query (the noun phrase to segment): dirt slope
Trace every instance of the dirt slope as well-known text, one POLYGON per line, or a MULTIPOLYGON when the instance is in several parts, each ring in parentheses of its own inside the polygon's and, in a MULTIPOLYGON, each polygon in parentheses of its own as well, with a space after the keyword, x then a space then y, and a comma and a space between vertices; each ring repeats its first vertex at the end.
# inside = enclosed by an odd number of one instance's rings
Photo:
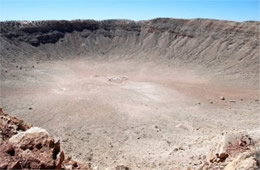
POLYGON ((60 58, 75 58, 75 56, 83 56, 95 59, 99 58, 102 60, 107 58, 126 59, 132 59, 158 61, 163 61, 173 65, 172 63, 185 64, 195 64, 207 69, 216 69, 215 72, 224 74, 229 74, 252 81, 256 87, 259 80, 259 22, 245 22, 241 23, 235 22, 214 20, 196 19, 192 20, 162 19, 155 19, 153 20, 136 22, 125 20, 118 20, 94 21, 90 20, 62 21, 47 21, 31 22, 25 21, 15 22, 1 22, 0 35, 2 63, 7 60, 11 63, 13 58, 19 61, 36 59, 47 60, 56 60, 60 58))
MULTIPOLYGON (((22 119, 37 126, 44 128, 62 142, 65 153, 85 162, 89 162, 94 169, 113 168, 118 165, 124 165, 133 169, 183 169, 188 167, 196 169, 208 166, 212 168, 220 166, 218 162, 211 163, 206 157, 212 147, 216 146, 226 133, 238 133, 245 130, 255 142, 260 140, 259 129, 260 113, 259 102, 259 22, 236 22, 200 19, 188 20, 166 19, 155 19, 153 20, 136 22, 125 20, 87 21, 45 21, 31 22, 25 21, 1 22, 0 36, 1 62, 0 104, 5 110, 22 119)), ((257 166, 254 160, 250 158, 252 167, 257 166)), ((226 166, 228 162, 223 162, 222 168, 226 166)), ((219 158, 211 158, 219 162, 219 158)))

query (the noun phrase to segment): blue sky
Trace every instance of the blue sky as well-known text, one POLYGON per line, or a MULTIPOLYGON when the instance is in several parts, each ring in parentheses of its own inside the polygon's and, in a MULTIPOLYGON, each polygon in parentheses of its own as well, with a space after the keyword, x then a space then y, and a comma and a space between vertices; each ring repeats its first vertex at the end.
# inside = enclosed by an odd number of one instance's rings
POLYGON ((260 21, 259 0, 0 0, 0 20, 48 20, 52 19, 56 20, 61 19, 69 20, 76 19, 94 19, 98 20, 109 19, 120 19, 143 20, 160 17, 181 18, 207 18, 229 20, 239 21, 254 20, 260 21))

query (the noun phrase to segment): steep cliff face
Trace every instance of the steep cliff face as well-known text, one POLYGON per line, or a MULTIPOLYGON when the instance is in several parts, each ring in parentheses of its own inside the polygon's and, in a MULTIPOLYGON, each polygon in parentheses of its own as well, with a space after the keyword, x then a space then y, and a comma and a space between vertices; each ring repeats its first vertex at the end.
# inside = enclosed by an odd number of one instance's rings
POLYGON ((186 63, 198 64, 206 68, 216 68, 221 72, 239 75, 241 77, 255 79, 259 74, 259 33, 258 31, 260 23, 252 21, 240 23, 236 22, 199 19, 190 20, 174 19, 155 19, 153 20, 137 22, 125 20, 110 20, 100 21, 86 20, 64 21, 35 21, 37 22, 19 21, 1 22, 0 37, 2 62, 15 60, 31 60, 32 57, 44 60, 75 57, 82 56, 92 58, 115 58, 124 59, 159 60, 181 64, 186 63))

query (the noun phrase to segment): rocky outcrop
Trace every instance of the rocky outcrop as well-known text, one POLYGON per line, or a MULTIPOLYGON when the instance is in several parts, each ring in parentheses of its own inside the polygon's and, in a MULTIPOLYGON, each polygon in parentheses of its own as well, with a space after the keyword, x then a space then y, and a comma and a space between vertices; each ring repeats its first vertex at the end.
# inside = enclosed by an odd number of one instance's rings
POLYGON ((226 133, 221 141, 217 144, 217 146, 212 149, 208 156, 208 163, 205 164, 202 169, 217 169, 222 170, 220 169, 227 170, 254 170, 260 168, 260 158, 259 141, 255 141, 251 138, 247 132, 237 132, 235 133, 226 133))
POLYGON ((78 32, 82 32, 82 36, 86 38, 93 32, 104 35, 106 37, 112 38, 112 35, 110 31, 114 31, 120 28, 129 31, 133 31, 132 30, 140 32, 141 25, 132 21, 120 21, 112 20, 99 22, 91 20, 78 20, 74 21, 50 21, 44 22, 46 21, 32 22, 17 22, 13 21, 7 22, 2 22, 0 31, 3 35, 9 39, 21 41, 26 42, 34 46, 38 46, 41 44, 51 43, 55 43, 61 38, 63 38, 66 33, 78 32))
POLYGON ((0 142, 7 140, 14 135, 15 135, 19 132, 25 131, 29 129, 32 126, 28 124, 24 122, 24 121, 17 118, 9 115, 3 112, 2 108, 0 108, 0 142))
POLYGON ((159 18, 154 20, 136 22, 128 20, 112 20, 96 21, 92 20, 56 21, 15 21, 1 22, 0 32, 3 36, 13 40, 23 41, 35 46, 48 43, 55 43, 67 33, 78 32, 82 33, 82 36, 86 38, 92 34, 97 34, 112 39, 117 36, 123 36, 128 33, 134 33, 138 36, 145 36, 139 34, 144 33, 148 34, 155 33, 157 34, 166 33, 172 34, 175 38, 180 37, 194 38, 198 36, 220 38, 227 35, 246 36, 254 36, 258 34, 258 30, 259 22, 245 22, 243 23, 213 20, 198 19, 192 20, 159 18), (32 43, 34 39, 37 40, 39 44, 32 43))
POLYGON ((0 134, 2 138, 0 144, 0 169, 62 169, 89 169, 88 165, 74 161, 70 157, 66 157, 60 146, 60 142, 55 140, 52 136, 49 135, 47 131, 41 128, 36 127, 32 127, 20 120, 7 114, 0 110, 0 134))

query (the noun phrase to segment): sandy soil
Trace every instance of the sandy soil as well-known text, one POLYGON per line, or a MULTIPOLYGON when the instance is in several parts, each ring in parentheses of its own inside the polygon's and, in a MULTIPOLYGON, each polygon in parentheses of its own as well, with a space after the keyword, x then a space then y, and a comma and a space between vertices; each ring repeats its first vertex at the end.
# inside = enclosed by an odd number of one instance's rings
POLYGON ((1 104, 4 110, 37 126, 43 127, 63 142, 64 151, 80 160, 91 162, 91 167, 99 169, 110 168, 121 164, 136 169, 182 169, 189 166, 193 168, 199 167, 210 149, 226 131, 246 131, 259 141, 260 120, 259 109, 259 91, 231 81, 225 81, 215 78, 211 72, 181 67, 170 67, 166 64, 146 63, 140 63, 132 61, 98 61, 79 59, 74 60, 42 62, 38 63, 34 62, 16 66, 2 71, 0 88, 1 92, 1 104), (220 96, 224 96, 226 100, 220 100, 220 96))

